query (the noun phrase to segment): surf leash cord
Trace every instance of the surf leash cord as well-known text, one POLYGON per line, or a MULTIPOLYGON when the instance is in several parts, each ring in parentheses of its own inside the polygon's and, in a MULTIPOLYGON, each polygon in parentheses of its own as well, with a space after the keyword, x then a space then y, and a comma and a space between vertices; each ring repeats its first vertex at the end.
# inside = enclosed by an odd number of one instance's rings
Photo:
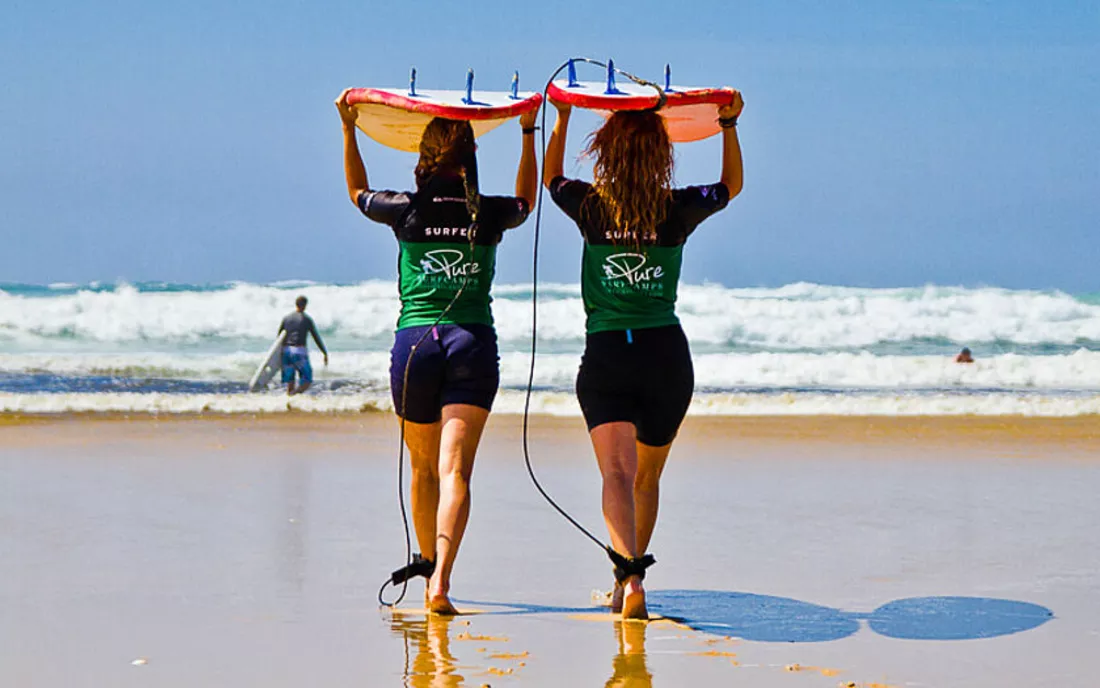
MULTIPOLYGON (((644 578, 645 570, 656 561, 652 555, 626 557, 601 540, 574 518, 550 496, 538 480, 532 465, 529 443, 529 429, 530 411, 536 363, 538 326, 538 264, 543 202, 545 186, 540 180, 537 195, 532 257, 532 326, 530 364, 524 406, 522 429, 522 445, 526 469, 531 480, 537 490, 546 501, 552 507, 577 530, 603 550, 615 566, 616 580, 623 580, 633 574, 644 578)), ((550 86, 563 70, 570 69, 578 62, 593 64, 622 75, 640 85, 653 88, 658 92, 658 102, 648 110, 654 112, 662 108, 667 101, 665 90, 657 84, 616 68, 610 60, 607 64, 587 57, 574 57, 561 64, 549 78, 543 90, 543 103, 541 117, 541 145, 543 153, 543 170, 545 165, 547 111, 549 107, 548 91, 550 86)))

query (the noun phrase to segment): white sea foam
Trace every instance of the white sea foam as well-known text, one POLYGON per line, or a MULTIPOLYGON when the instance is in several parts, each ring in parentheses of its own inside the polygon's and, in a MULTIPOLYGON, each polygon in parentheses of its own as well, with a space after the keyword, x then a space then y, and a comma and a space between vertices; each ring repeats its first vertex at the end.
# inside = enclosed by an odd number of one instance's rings
MULTIPOLYGON (((1028 356, 1012 354, 989 357, 967 365, 956 364, 947 356, 876 356, 865 352, 805 353, 701 354, 694 357, 696 387, 701 391, 732 391, 748 389, 876 389, 927 390, 950 389, 975 390, 1100 390, 1100 352, 1081 350, 1065 355, 1028 356)), ((186 380, 245 383, 261 358, 254 353, 242 352, 221 355, 158 353, 121 354, 0 354, 0 373, 14 375, 39 374, 68 377, 97 376, 115 378, 186 380)), ((389 387, 389 352, 333 352, 327 369, 313 353, 316 379, 349 381, 371 388, 389 387)), ((579 353, 540 354, 536 366, 535 388, 571 391, 579 363, 579 353)), ((530 355, 506 352, 501 355, 501 377, 504 388, 526 387, 530 355)))
MULTIPOLYGON (((933 287, 910 289, 860 289, 795 283, 778 289, 732 289, 716 285, 682 285, 678 310, 692 343, 721 350, 820 351, 849 350, 896 342, 942 341, 961 343, 996 342, 998 347, 1055 345, 1060 347, 1093 346, 1100 342, 1100 305, 1059 292, 933 287)), ((249 348, 262 349, 299 292, 311 298, 310 311, 327 337, 350 348, 386 348, 399 310, 394 283, 374 281, 342 286, 298 282, 279 285, 234 284, 221 289, 146 291, 125 284, 109 290, 29 296, 0 290, 0 339, 24 351, 109 344, 160 349, 178 345, 250 340, 249 348)), ((583 339, 584 314, 578 285, 540 285, 539 334, 541 341, 579 347, 583 339)), ((497 285, 494 308, 499 335, 505 348, 521 348, 530 336, 530 286, 497 285)))
MULTIPOLYGON (((746 416, 750 415, 935 416, 977 415, 992 416, 1015 415, 1046 417, 1062 417, 1100 414, 1100 394, 1077 397, 1009 394, 958 395, 946 393, 929 395, 880 394, 872 395, 847 395, 812 393, 785 393, 781 394, 697 394, 689 413, 696 415, 746 416)), ((306 412, 332 413, 393 410, 388 394, 376 393, 305 395, 288 400, 285 395, 273 392, 265 394, 57 393, 13 394, 0 392, 0 413, 58 414, 69 413, 227 414, 306 412)), ((574 395, 564 392, 541 392, 533 395, 532 413, 563 416, 580 416, 580 411, 574 395)), ((505 390, 499 395, 495 408, 496 413, 523 413, 523 392, 505 390)))
POLYGON ((859 348, 882 342, 943 339, 958 342, 1011 342, 1019 344, 1057 343, 1067 344, 1100 338, 1100 306, 1087 304, 1060 292, 1015 291, 1000 289, 967 289, 932 287, 921 289, 860 289, 798 284, 774 290, 731 290, 719 286, 687 288, 682 294, 677 311, 694 340, 710 342, 735 342, 777 350, 859 348))
POLYGON ((398 308, 393 283, 369 282, 352 287, 314 285, 290 291, 272 286, 238 284, 223 290, 143 292, 129 285, 122 285, 112 291, 85 291, 47 298, 16 296, 0 292, 0 335, 22 344, 47 344, 52 340, 77 340, 90 343, 137 343, 142 344, 196 342, 206 339, 273 339, 282 317, 293 309, 293 299, 298 292, 307 294, 314 303, 325 304, 315 314, 320 326, 345 336, 367 338, 392 331, 398 308))
MULTIPOLYGON (((683 286, 678 310, 695 352, 696 394, 693 414, 897 414, 1015 414, 1062 416, 1100 413, 1100 301, 1061 293, 981 288, 862 289, 795 284, 776 289, 731 289, 715 285, 683 286), (960 344, 974 345, 979 359, 972 365, 953 364, 949 354, 960 344)), ((338 412, 389 408, 389 348, 399 307, 393 282, 375 281, 340 286, 301 281, 267 285, 241 283, 212 287, 54 284, 48 289, 6 284, 0 291, 0 387, 0 410, 28 412, 271 413, 287 411, 287 399, 276 391, 252 395, 234 392, 246 383, 297 293, 304 293, 332 351, 331 365, 324 369, 315 353, 316 392, 291 401, 292 410, 338 412)), ((533 409, 540 414, 579 415, 572 388, 584 340, 584 314, 578 284, 540 285, 539 345, 533 409)), ((501 345, 502 388, 497 411, 521 412, 529 365, 530 286, 497 285, 494 308, 501 345)))
POLYGON ((205 414, 282 413, 293 411, 318 412, 354 412, 392 409, 392 402, 380 395, 304 395, 293 398, 289 403, 285 394, 273 392, 266 394, 183 394, 159 393, 48 393, 20 394, 0 393, 0 412, 39 414, 80 413, 205 414))
POLYGON ((775 353, 699 355, 695 357, 696 382, 699 388, 729 389, 741 387, 810 389, 815 388, 894 389, 940 389, 947 388, 992 389, 1100 390, 1100 353, 1082 349, 1067 355, 1030 356, 1007 354, 981 359, 972 364, 962 365, 945 356, 877 356, 866 352, 852 353, 793 354, 775 353))

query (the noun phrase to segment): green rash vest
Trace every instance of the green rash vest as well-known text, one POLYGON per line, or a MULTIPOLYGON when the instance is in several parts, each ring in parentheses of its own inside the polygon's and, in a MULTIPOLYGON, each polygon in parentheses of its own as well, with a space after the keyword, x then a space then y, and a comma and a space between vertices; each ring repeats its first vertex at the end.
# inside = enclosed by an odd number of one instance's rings
POLYGON ((461 177, 437 175, 416 192, 377 191, 360 193, 358 201, 361 211, 369 218, 392 227, 399 244, 398 273, 401 310, 396 329, 437 324, 493 324, 490 291, 495 269, 496 248, 505 230, 518 226, 526 219, 529 209, 524 198, 482 196, 474 242, 470 242, 470 218, 461 177), (461 288, 462 294, 446 314, 440 318, 461 288))
POLYGON ((585 240, 581 274, 582 296, 587 317, 586 330, 589 334, 607 331, 649 328, 680 324, 675 309, 678 284, 681 272, 683 246, 689 236, 702 221, 725 207, 730 199, 725 184, 687 187, 673 190, 666 218, 658 228, 653 241, 635 245, 615 228, 601 201, 589 183, 558 177, 551 182, 550 189, 554 201, 578 226, 585 240))

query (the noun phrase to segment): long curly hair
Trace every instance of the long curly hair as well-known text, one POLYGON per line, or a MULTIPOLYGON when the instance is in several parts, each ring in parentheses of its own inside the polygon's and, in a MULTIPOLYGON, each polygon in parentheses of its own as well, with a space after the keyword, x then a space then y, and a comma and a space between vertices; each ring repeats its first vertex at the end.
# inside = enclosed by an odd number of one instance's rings
POLYGON ((467 208, 474 223, 476 222, 480 205, 476 159, 476 146, 474 133, 470 122, 437 117, 431 120, 423 133, 419 148, 419 160, 414 173, 418 189, 423 187, 433 175, 443 171, 448 171, 460 174, 464 182, 467 208))
POLYGON ((594 157, 594 187, 597 197, 602 203, 606 219, 614 224, 615 236, 626 242, 636 245, 656 242, 656 229, 666 218, 671 197, 673 166, 673 148, 663 118, 655 112, 637 111, 619 111, 612 114, 601 128, 590 136, 584 155, 594 157))

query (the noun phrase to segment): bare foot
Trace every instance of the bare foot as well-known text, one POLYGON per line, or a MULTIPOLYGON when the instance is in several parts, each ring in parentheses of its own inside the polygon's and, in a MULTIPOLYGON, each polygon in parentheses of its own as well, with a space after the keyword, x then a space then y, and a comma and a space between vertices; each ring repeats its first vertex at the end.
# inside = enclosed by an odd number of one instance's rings
POLYGON ((439 581, 433 576, 429 583, 425 592, 428 610, 434 614, 452 616, 459 614, 452 604, 448 597, 449 589, 449 585, 439 581))
POLYGON ((431 597, 428 603, 428 609, 433 614, 447 616, 454 616, 459 614, 458 610, 454 607, 446 594, 441 594, 436 596, 431 597))
POLYGON ((613 613, 621 613, 623 608, 624 590, 622 584, 616 581, 611 593, 610 606, 610 611, 613 613))
POLYGON ((645 591, 640 579, 636 576, 632 576, 624 582, 624 594, 622 608, 622 619, 631 619, 648 620, 648 615, 645 597, 645 591))

